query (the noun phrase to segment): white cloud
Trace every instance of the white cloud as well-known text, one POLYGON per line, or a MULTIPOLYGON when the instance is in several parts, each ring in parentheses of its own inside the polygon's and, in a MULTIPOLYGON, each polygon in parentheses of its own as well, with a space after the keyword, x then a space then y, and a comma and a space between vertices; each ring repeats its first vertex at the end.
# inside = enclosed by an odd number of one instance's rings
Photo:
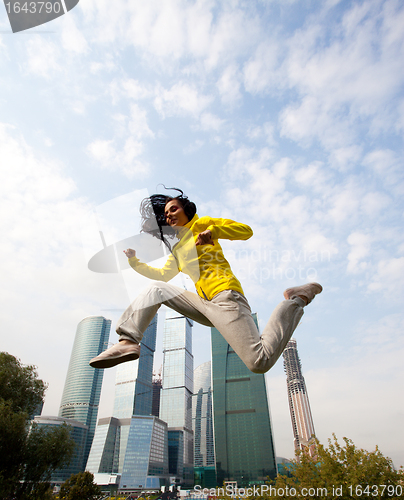
POLYGON ((185 148, 184 149, 184 154, 191 154, 201 149, 204 144, 204 141, 200 140, 196 140, 185 148))
POLYGON ((201 130, 207 131, 211 130, 218 131, 220 130, 224 123, 224 120, 221 119, 217 116, 213 114, 208 112, 203 112, 200 118, 200 126, 201 130))
POLYGON ((229 105, 233 105, 241 99, 241 95, 240 86, 241 84, 238 69, 235 65, 229 65, 223 72, 217 83, 217 86, 223 103, 229 105))
POLYGON ((129 122, 128 127, 130 134, 138 139, 149 138, 154 138, 154 134, 148 125, 147 120, 147 114, 146 110, 141 108, 136 104, 131 104, 130 109, 130 118, 129 122))
POLYGON ((301 185, 308 189, 312 189, 314 191, 322 194, 329 190, 329 187, 331 176, 327 170, 326 166, 321 162, 315 161, 306 166, 296 169, 294 173, 295 180, 301 185))
POLYGON ((146 177, 150 171, 150 167, 147 161, 143 159, 144 154, 146 147, 146 139, 154 139, 154 133, 149 127, 147 121, 147 112, 136 103, 130 104, 130 115, 129 117, 122 114, 118 114, 113 117, 114 121, 114 131, 115 135, 114 139, 107 140, 103 139, 96 139, 87 146, 87 151, 93 159, 99 163, 102 168, 113 171, 120 171, 126 176, 131 179, 137 177, 146 177))
POLYGON ((41 77, 49 79, 55 72, 59 72, 61 69, 60 58, 61 54, 57 44, 42 37, 31 37, 26 44, 27 55, 25 68, 29 72, 41 77))
POLYGON ((357 145, 352 145, 352 146, 336 148, 331 150, 329 157, 329 159, 331 166, 343 172, 346 172, 355 167, 359 162, 361 158, 362 154, 362 148, 357 145))
POLYGON ((380 150, 375 150, 367 154, 364 158, 362 164, 366 167, 370 167, 385 185, 389 186, 396 184, 403 181, 403 160, 397 157, 396 153, 394 151, 387 149, 378 149, 380 150))
POLYGON ((168 90, 161 88, 157 89, 156 96, 154 100, 154 105, 156 109, 163 118, 173 116, 187 116, 198 117, 207 107, 212 102, 212 97, 200 94, 200 93, 196 86, 181 82, 175 84, 168 90))
POLYGON ((358 220, 358 214, 361 198, 363 194, 363 188, 353 179, 348 178, 348 181, 344 184, 339 185, 337 189, 333 190, 327 205, 328 210, 328 214, 331 218, 332 222, 338 225, 350 221, 350 224, 356 224, 358 220))
POLYGON ((383 292, 387 298, 388 297, 395 301, 400 299, 401 294, 404 288, 404 257, 392 258, 381 260, 377 266, 377 272, 372 281, 368 287, 369 291, 374 292, 383 292))
POLYGON ((281 115, 282 134, 306 145, 316 138, 327 148, 350 146, 356 138, 354 123, 366 123, 369 133, 394 128, 397 117, 395 109, 389 104, 402 85, 404 78, 398 66, 404 55, 404 40, 403 31, 399 32, 397 26, 402 24, 403 11, 396 2, 375 3, 365 2, 354 6, 346 12, 340 24, 333 22, 331 29, 332 37, 328 38, 330 27, 329 23, 317 24, 319 17, 315 17, 291 39, 289 52, 284 61, 282 70, 289 86, 297 91, 299 95, 295 102, 284 109, 281 115))
POLYGON ((243 71, 244 75, 244 86, 247 92, 254 94, 267 91, 282 84, 278 68, 279 64, 278 60, 280 56, 277 43, 273 40, 267 40, 257 47, 253 56, 245 63, 243 71))
POLYGON ((84 54, 88 52, 89 48, 88 44, 82 32, 78 29, 74 20, 74 16, 64 16, 63 18, 61 40, 63 48, 68 51, 74 52, 80 54, 84 54))
POLYGON ((366 234, 357 231, 350 234, 347 240, 349 245, 352 247, 348 255, 348 264, 347 269, 348 273, 357 273, 362 272, 367 269, 369 265, 369 261, 365 260, 369 255, 371 247, 371 241, 372 239, 370 235, 366 234))
POLYGON ((144 149, 143 143, 130 137, 125 140, 122 149, 117 149, 116 144, 114 140, 102 140, 98 139, 89 144, 87 148, 88 153, 99 163, 102 168, 114 171, 120 171, 126 176, 131 179, 138 177, 143 178, 149 174, 150 170, 150 165, 141 159, 144 149))

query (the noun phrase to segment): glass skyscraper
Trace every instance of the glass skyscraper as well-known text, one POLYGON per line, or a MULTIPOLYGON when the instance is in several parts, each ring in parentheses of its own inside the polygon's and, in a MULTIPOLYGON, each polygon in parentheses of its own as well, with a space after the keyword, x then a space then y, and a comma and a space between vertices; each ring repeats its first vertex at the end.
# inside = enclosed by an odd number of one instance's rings
POLYGON ((195 483, 204 488, 210 488, 216 486, 216 468, 214 448, 213 421, 212 381, 211 372, 211 361, 207 361, 194 370, 194 394, 192 398, 192 423, 194 434, 194 465, 195 483))
POLYGON ((116 474, 121 474, 119 489, 123 490, 144 489, 157 489, 168 484, 169 480, 168 459, 168 441, 167 424, 154 416, 139 416, 135 415, 130 418, 119 419, 112 417, 100 419, 97 428, 86 469, 94 474, 96 480, 106 482, 106 477, 116 474))
POLYGON ((168 424, 169 440, 169 454, 170 474, 177 477, 180 482, 185 485, 193 485, 193 446, 192 413, 193 375, 192 337, 193 321, 172 310, 167 310, 164 327, 163 348, 163 363, 162 386, 160 404, 160 418, 168 424))
MULTIPOLYGON (((263 374, 251 373, 238 356, 224 339, 217 329, 211 328, 212 344, 212 372, 215 446, 217 479, 217 484, 222 485, 224 481, 237 481, 238 486, 263 483, 268 477, 272 479, 276 476, 276 462, 269 410, 265 378, 263 374)), ((257 324, 256 314, 254 318, 257 324)))
POLYGON ((86 469, 94 474, 96 478, 101 474, 121 474, 120 488, 127 490, 141 488, 157 488, 168 483, 168 444, 167 425, 157 418, 151 417, 153 390, 152 382, 153 370, 153 361, 156 342, 157 324, 157 314, 145 331, 141 344, 141 352, 138 360, 120 364, 117 368, 113 417, 99 419, 86 469))
POLYGON ((66 418, 51 416, 36 416, 33 421, 39 427, 48 429, 65 424, 69 426, 70 434, 76 445, 73 456, 69 464, 62 469, 53 470, 51 477, 51 484, 60 484, 66 481, 72 474, 76 474, 83 471, 83 458, 88 430, 87 426, 74 420, 71 420, 66 418))
POLYGON ((308 449, 310 455, 314 457, 315 451, 315 444, 314 440, 315 434, 314 426, 305 381, 302 372, 300 360, 297 349, 297 343, 295 339, 291 339, 288 343, 283 353, 284 363, 284 367, 287 377, 287 385, 289 405, 293 429, 295 449, 308 449))
POLYGON ((154 416, 133 416, 130 428, 127 447, 120 485, 120 489, 159 489, 168 482, 168 443, 167 424, 154 416))
POLYGON ((88 427, 87 439, 84 446, 82 470, 84 469, 94 435, 97 420, 99 403, 104 370, 96 369, 89 366, 89 361, 94 357, 104 351, 108 344, 111 322, 100 315, 84 318, 78 325, 67 374, 58 417, 72 419, 88 427))
POLYGON ((117 368, 115 387, 115 394, 113 416, 117 418, 129 418, 133 415, 150 415, 152 411, 153 388, 152 383, 154 354, 156 345, 157 321, 157 316, 155 316, 145 332, 141 344, 141 348, 139 360, 120 364, 117 368))

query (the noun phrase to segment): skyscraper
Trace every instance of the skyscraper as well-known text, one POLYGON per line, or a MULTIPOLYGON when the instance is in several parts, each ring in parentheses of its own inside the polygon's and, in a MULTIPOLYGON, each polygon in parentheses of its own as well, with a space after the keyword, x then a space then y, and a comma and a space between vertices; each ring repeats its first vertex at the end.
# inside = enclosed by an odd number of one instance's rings
POLYGON ((161 374, 160 377, 155 378, 152 383, 153 387, 152 411, 152 415, 159 417, 160 413, 160 396, 162 387, 162 383, 161 374))
POLYGON ((120 364, 117 368, 113 417, 99 419, 86 468, 95 475, 96 480, 104 481, 112 474, 122 474, 120 488, 124 489, 145 488, 158 488, 168 483, 168 445, 167 424, 152 416, 151 418, 153 389, 152 383, 153 367, 153 361, 156 341, 157 323, 156 315, 144 333, 141 345, 140 356, 138 360, 120 364))
POLYGON ((192 339, 192 331, 193 321, 172 310, 167 310, 164 327, 163 348, 163 365, 162 386, 160 404, 160 418, 168 424, 169 442, 169 460, 170 474, 177 477, 182 484, 187 485, 193 484, 193 447, 192 414, 193 372, 192 339))
POLYGON ((212 381, 211 372, 211 360, 197 367, 194 371, 194 393, 192 397, 192 423, 194 434, 194 464, 195 482, 202 487, 210 488, 216 486, 216 468, 214 448, 213 421, 212 381))
MULTIPOLYGON (((265 379, 264 375, 251 373, 216 328, 211 328, 212 344, 212 371, 215 445, 217 480, 217 485, 222 485, 224 481, 237 481, 238 486, 246 486, 252 483, 264 482, 268 476, 273 479, 276 475, 276 462, 267 395, 265 379)), ((256 314, 254 318, 257 324, 256 314)))
POLYGON ((85 443, 83 455, 83 471, 87 460, 94 434, 97 420, 99 403, 104 370, 95 369, 89 366, 89 361, 103 351, 108 344, 111 322, 100 315, 84 318, 78 325, 67 374, 59 412, 59 416, 77 421, 88 427, 87 437, 85 443))
POLYGON ((76 474, 83 471, 83 457, 85 450, 85 445, 88 433, 88 427, 85 425, 76 421, 61 417, 51 416, 37 416, 32 420, 38 427, 50 430, 56 426, 67 425, 70 432, 70 437, 74 440, 75 446, 74 452, 69 464, 61 468, 52 471, 50 482, 54 484, 61 484, 71 477, 72 474, 76 474))
POLYGON ((150 415, 152 411, 153 388, 152 383, 154 354, 156 345, 157 321, 157 314, 151 322, 144 334, 141 344, 141 348, 139 360, 134 362, 129 362, 118 365, 116 375, 113 417, 120 418, 129 418, 133 415, 150 415))
POLYGON ((287 385, 289 405, 293 429, 295 449, 307 449, 312 457, 315 453, 315 447, 313 438, 315 434, 313 421, 307 391, 305 381, 302 372, 301 365, 297 349, 297 343, 295 339, 291 339, 288 343, 283 353, 284 363, 284 367, 287 377, 287 385))

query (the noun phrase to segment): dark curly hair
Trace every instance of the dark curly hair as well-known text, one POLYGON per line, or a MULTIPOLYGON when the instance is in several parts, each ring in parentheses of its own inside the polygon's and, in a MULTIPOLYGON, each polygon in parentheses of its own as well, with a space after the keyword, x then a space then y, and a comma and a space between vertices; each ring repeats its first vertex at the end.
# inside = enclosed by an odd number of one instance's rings
POLYGON ((167 188, 164 186, 165 189, 178 191, 180 194, 177 196, 169 196, 161 194, 154 194, 142 200, 140 208, 141 220, 141 232, 145 232, 154 236, 160 239, 168 246, 171 252, 171 247, 165 237, 174 238, 176 232, 167 223, 165 215, 165 207, 167 203, 173 200, 177 200, 181 205, 189 221, 193 218, 196 213, 196 204, 190 201, 180 188, 167 188))

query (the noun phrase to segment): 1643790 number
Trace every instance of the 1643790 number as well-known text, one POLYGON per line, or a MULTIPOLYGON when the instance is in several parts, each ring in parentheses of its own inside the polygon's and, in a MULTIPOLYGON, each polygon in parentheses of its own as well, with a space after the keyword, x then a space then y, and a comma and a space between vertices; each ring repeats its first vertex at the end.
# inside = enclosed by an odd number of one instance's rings
POLYGON ((49 14, 53 13, 58 14, 63 10, 60 2, 40 1, 31 1, 27 2, 15 2, 13 3, 9 2, 5 4, 8 14, 31 13, 31 14, 40 13, 45 13, 49 14))
POLYGON ((364 486, 360 485, 352 486, 353 485, 348 486, 350 496, 354 495, 358 497, 364 496, 371 497, 379 497, 377 498, 386 497, 399 497, 403 495, 403 486, 399 485, 394 485, 368 485, 364 486))

